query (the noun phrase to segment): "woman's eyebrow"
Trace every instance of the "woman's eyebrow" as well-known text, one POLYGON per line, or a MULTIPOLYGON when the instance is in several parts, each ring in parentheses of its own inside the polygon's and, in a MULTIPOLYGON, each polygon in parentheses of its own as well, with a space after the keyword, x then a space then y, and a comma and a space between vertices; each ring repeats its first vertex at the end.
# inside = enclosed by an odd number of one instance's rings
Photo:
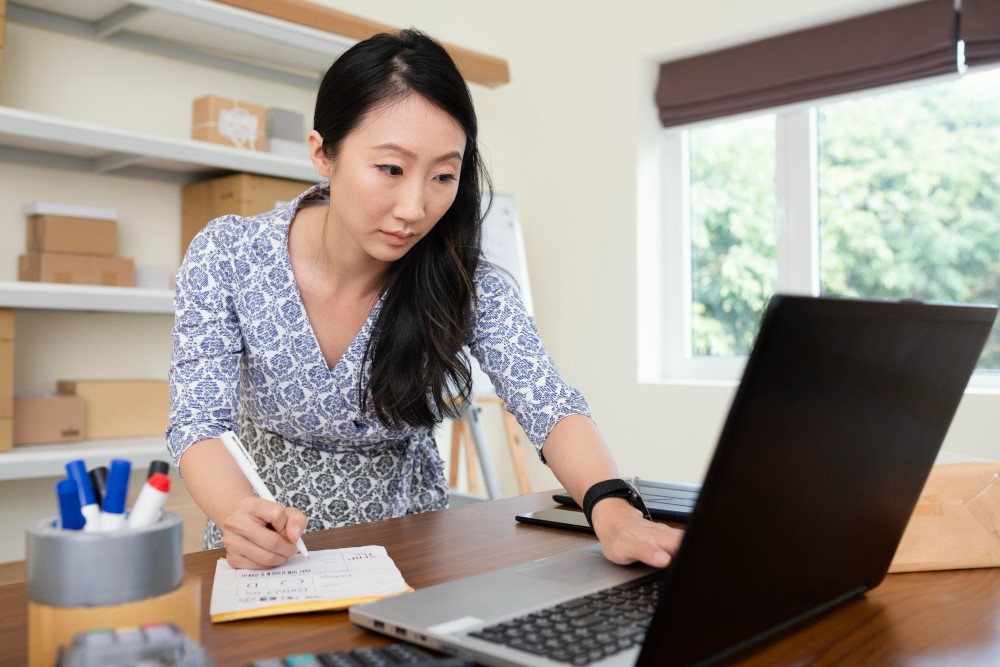
MULTIPOLYGON (((409 159, 414 160, 418 159, 418 155, 412 151, 394 143, 386 143, 378 145, 372 147, 376 150, 386 150, 398 153, 409 159)), ((452 151, 437 158, 434 162, 442 162, 453 159, 457 159, 461 163, 463 159, 463 154, 457 151, 452 151)))

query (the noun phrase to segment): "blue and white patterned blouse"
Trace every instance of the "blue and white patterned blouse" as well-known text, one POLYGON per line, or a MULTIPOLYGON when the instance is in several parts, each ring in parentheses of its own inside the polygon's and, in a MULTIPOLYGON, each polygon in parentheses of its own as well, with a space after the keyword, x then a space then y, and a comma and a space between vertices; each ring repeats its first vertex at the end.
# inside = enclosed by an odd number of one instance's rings
MULTIPOLYGON (((382 301, 378 302, 360 332, 333 368, 328 368, 302 303, 289 257, 287 239, 291 220, 300 206, 321 202, 330 196, 324 182, 309 189, 293 201, 270 212, 246 218, 232 215, 213 220, 192 242, 176 279, 173 361, 170 370, 170 410, 167 440, 169 452, 176 465, 189 445, 237 428, 237 415, 265 431, 277 434, 295 445, 323 451, 346 451, 414 439, 432 439, 426 428, 403 425, 387 427, 377 419, 371 406, 361 411, 358 390, 362 358, 382 301)), ((479 306, 469 348, 538 451, 554 424, 570 414, 590 414, 584 397, 562 379, 542 343, 510 276, 494 267, 484 266, 475 277, 479 306)))

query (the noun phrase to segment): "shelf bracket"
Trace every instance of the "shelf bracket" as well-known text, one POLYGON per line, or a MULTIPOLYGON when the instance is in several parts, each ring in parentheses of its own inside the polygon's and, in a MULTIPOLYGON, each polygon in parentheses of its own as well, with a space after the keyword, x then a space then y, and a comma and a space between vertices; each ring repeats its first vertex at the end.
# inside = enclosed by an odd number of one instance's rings
POLYGON ((169 58, 232 71, 240 74, 313 90, 318 87, 323 72, 304 74, 269 66, 265 64, 237 59, 172 43, 167 40, 128 31, 126 24, 140 14, 153 8, 127 6, 109 15, 99 22, 91 22, 19 4, 12 0, 8 3, 7 17, 10 21, 89 38, 101 38, 103 43, 129 47, 169 58))
POLYGON ((117 153, 109 153, 93 159, 93 169, 98 173, 105 173, 116 172, 143 162, 145 158, 139 155, 115 152, 117 153))
POLYGON ((135 19, 149 11, 147 8, 141 7, 134 5, 128 5, 120 9, 95 22, 94 26, 95 30, 94 36, 98 39, 103 40, 118 32, 135 19))

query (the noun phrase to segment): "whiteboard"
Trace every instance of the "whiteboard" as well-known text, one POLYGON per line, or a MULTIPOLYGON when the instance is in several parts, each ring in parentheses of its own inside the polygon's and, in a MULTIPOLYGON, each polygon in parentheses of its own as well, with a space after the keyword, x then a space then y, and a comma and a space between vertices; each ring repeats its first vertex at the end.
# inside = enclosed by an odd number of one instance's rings
POLYGON ((484 221, 482 239, 483 254, 487 260, 507 270, 512 274, 520 289, 521 295, 529 315, 533 315, 533 310, 523 237, 517 209, 513 196, 505 194, 495 194, 489 214, 484 221))
MULTIPOLYGON (((482 238, 483 255, 489 261, 510 272, 517 284, 528 314, 533 316, 533 309, 525 249, 519 216, 513 196, 508 194, 494 194, 491 208, 483 223, 482 238)), ((480 368, 478 362, 470 355, 472 369, 474 397, 489 397, 497 395, 488 377, 480 368)), ((487 203, 483 201, 483 209, 487 203)))

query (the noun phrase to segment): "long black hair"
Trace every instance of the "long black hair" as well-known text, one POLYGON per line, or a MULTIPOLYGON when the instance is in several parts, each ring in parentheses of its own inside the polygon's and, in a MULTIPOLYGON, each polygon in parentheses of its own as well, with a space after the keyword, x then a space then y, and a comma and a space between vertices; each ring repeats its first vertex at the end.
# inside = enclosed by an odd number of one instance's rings
POLYGON ((491 181, 479 155, 477 120, 469 89, 450 56, 440 44, 417 30, 404 30, 375 35, 353 46, 333 63, 319 86, 313 127, 323 138, 324 154, 335 160, 345 137, 375 108, 416 93, 452 117, 465 131, 466 143, 455 201, 429 234, 390 267, 383 290, 383 303, 365 352, 365 363, 370 365, 370 379, 366 388, 361 372, 360 398, 363 411, 370 400, 378 419, 387 425, 406 424, 431 428, 443 415, 457 416, 456 398, 467 401, 471 393, 472 377, 468 359, 461 351, 475 320, 475 290, 473 279, 480 260, 482 224, 481 191, 492 195, 491 181))

